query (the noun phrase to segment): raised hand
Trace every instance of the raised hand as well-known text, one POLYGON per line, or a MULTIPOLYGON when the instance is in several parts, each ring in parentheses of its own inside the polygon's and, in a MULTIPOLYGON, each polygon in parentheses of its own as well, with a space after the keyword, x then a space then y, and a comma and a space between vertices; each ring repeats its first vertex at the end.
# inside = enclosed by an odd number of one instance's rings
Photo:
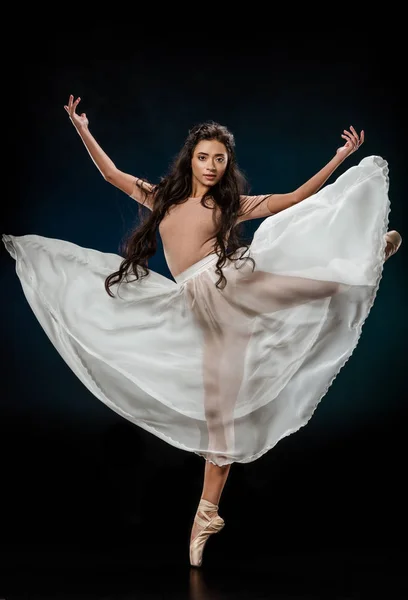
POLYGON ((362 130, 359 136, 353 127, 354 126, 350 126, 350 131, 344 130, 341 136, 342 137, 347 140, 344 146, 337 149, 336 154, 340 154, 344 157, 347 157, 358 149, 364 141, 364 131, 362 130))
POLYGON ((65 105, 64 108, 67 112, 72 122, 76 128, 87 127, 89 123, 85 113, 79 115, 76 113, 76 109, 81 99, 79 96, 75 101, 73 95, 70 95, 69 98, 68 105, 65 105))

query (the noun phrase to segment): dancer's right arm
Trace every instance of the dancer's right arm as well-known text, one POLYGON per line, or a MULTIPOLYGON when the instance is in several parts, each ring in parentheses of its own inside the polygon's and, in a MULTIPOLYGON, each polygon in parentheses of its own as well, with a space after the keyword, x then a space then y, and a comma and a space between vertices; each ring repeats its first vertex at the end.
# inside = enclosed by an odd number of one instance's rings
POLYGON ((80 116, 76 112, 76 108, 81 100, 78 97, 74 102, 73 95, 70 95, 68 105, 64 106, 75 128, 82 140, 92 160, 106 181, 107 181, 134 199, 151 209, 153 204, 153 186, 147 182, 127 173, 120 171, 109 157, 103 150, 88 129, 89 122, 84 112, 80 116))

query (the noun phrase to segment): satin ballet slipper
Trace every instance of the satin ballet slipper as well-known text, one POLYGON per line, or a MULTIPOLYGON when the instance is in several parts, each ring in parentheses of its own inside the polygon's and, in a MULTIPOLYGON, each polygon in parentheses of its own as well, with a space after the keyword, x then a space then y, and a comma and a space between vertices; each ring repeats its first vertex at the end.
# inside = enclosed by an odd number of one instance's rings
POLYGON ((402 242, 402 238, 398 231, 392 230, 393 231, 388 231, 385 235, 386 246, 385 253, 385 260, 386 260, 396 253, 400 247, 402 242))
POLYGON ((197 509, 197 513, 194 520, 202 528, 190 543, 190 565, 198 567, 202 565, 202 557, 205 545, 210 536, 222 530, 225 524, 223 519, 217 515, 209 517, 208 513, 218 511, 218 506, 204 499, 201 499, 197 509))

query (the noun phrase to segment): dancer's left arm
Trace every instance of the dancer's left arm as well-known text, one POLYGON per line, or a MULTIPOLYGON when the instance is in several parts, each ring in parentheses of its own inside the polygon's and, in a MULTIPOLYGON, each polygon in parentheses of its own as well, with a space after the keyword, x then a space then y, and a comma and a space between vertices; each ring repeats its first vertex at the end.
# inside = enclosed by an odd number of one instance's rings
POLYGON ((350 131, 344 130, 342 136, 346 141, 345 145, 337 149, 336 154, 323 168, 310 179, 294 191, 287 194, 274 194, 269 197, 267 203, 268 208, 271 213, 277 213, 304 200, 317 192, 324 184, 331 175, 345 159, 359 148, 364 141, 364 131, 362 130, 359 136, 353 127, 350 125, 350 131))
MULTIPOLYGON (((319 191, 326 182, 330 176, 345 159, 359 148, 364 141, 364 131, 362 130, 359 136, 353 126, 350 126, 350 131, 344 130, 341 137, 347 140, 343 147, 338 148, 335 155, 319 172, 293 192, 294 200, 295 204, 302 201, 319 191)), ((270 197, 270 207, 273 213, 274 196, 270 197)))
POLYGON ((349 132, 345 128, 341 137, 347 141, 342 147, 337 149, 335 156, 317 173, 293 192, 282 194, 268 194, 261 196, 241 196, 241 205, 242 213, 237 219, 237 224, 241 222, 270 216, 291 207, 319 191, 326 182, 330 176, 345 159, 359 148, 364 141, 364 132, 362 129, 360 137, 352 125, 349 132))

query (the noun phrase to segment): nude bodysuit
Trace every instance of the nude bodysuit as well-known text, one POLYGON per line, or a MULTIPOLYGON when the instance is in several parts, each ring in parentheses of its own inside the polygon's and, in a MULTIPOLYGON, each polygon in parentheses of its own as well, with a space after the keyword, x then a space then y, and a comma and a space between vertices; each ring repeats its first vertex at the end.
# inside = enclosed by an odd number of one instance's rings
MULTIPOLYGON (((220 211, 217 207, 213 208, 207 208, 201 204, 201 198, 190 198, 184 203, 172 206, 169 213, 164 217, 159 226, 159 232, 162 240, 165 257, 171 274, 175 277, 192 265, 214 251, 216 240, 215 233, 217 229, 216 218, 220 211)), ((272 215, 267 206, 267 200, 272 194, 267 195, 247 196, 241 196, 241 207, 240 212, 244 214, 238 218, 236 224, 245 220, 267 217, 272 215)), ((152 211, 152 201, 149 197, 145 200, 144 195, 136 185, 131 197, 146 206, 152 211)), ((210 207, 212 203, 207 200, 206 205, 210 207)))

